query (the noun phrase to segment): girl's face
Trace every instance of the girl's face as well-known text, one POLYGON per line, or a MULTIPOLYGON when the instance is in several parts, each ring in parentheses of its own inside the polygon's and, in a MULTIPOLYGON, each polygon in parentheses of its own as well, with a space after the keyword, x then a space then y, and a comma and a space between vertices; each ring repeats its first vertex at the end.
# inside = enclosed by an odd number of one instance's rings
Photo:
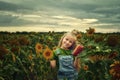
POLYGON ((61 48, 66 49, 68 49, 74 44, 75 40, 73 37, 74 36, 68 35, 67 35, 63 38, 61 48))

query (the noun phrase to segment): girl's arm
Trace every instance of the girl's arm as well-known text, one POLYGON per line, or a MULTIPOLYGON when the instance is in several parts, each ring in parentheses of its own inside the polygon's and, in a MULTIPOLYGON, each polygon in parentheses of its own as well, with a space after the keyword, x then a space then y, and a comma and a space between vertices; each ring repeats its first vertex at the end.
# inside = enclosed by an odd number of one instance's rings
POLYGON ((79 71, 81 67, 80 62, 80 58, 76 57, 75 58, 74 63, 74 67, 77 68, 75 69, 79 71))
POLYGON ((50 63, 51 67, 54 68, 56 67, 56 60, 51 60, 50 63))

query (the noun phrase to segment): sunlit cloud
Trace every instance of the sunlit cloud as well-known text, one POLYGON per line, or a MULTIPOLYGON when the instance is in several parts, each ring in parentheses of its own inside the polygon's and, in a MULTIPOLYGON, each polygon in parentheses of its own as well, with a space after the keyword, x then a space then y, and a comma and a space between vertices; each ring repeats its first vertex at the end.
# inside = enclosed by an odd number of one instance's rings
POLYGON ((120 10, 119 12, 120 7, 119 3, 120 3, 118 0, 96 0, 73 0, 36 0, 38 1, 30 0, 21 0, 23 1, 17 0, 1 0, 0 3, 0 31, 42 31, 65 31, 69 31, 73 29, 76 29, 85 32, 86 29, 90 27, 92 27, 96 29, 96 32, 105 32, 120 32, 120 22, 119 24, 120 18, 120 10))

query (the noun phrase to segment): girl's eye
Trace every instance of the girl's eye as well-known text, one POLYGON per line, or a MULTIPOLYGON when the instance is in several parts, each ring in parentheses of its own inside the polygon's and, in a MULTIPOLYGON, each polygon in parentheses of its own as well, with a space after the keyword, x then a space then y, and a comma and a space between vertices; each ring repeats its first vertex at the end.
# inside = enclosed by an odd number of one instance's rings
POLYGON ((67 37, 66 40, 68 40, 67 37))

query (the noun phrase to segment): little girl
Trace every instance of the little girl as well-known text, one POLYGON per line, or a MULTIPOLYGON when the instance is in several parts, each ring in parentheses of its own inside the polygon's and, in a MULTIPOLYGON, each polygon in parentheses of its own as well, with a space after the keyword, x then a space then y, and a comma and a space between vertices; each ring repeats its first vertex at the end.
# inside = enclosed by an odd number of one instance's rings
POLYGON ((59 42, 58 47, 54 52, 54 55, 51 61, 50 61, 52 69, 53 67, 54 69, 57 65, 58 71, 58 72, 57 76, 58 80, 65 80, 63 79, 72 80, 76 80, 77 78, 78 73, 78 69, 79 65, 78 67, 79 59, 78 60, 77 56, 73 56, 73 55, 72 53, 76 45, 77 40, 76 36, 72 33, 65 33, 61 38, 59 42))

